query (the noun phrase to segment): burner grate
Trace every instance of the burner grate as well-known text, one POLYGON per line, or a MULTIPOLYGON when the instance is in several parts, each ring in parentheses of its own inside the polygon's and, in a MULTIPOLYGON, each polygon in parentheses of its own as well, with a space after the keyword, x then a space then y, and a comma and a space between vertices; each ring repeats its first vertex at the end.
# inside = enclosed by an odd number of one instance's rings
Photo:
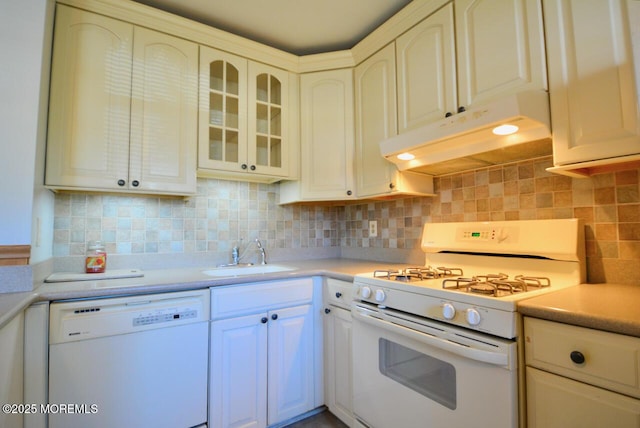
POLYGON ((469 278, 448 278, 442 281, 442 289, 453 289, 471 293, 475 293, 497 297, 530 291, 530 287, 542 288, 543 287, 549 287, 551 282, 549 278, 545 277, 539 277, 518 275, 511 279, 504 273, 479 275, 469 278))

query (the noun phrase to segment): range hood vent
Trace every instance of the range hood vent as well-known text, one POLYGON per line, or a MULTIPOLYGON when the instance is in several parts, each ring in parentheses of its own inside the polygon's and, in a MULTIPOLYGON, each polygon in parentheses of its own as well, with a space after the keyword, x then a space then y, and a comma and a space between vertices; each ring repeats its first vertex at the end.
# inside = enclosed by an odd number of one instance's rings
POLYGON ((380 142, 381 153, 388 160, 396 164, 400 171, 409 170, 436 175, 461 171, 548 155, 552 155, 549 103, 548 93, 544 91, 528 91, 509 96, 489 104, 476 107, 420 128, 414 129, 380 142), (508 135, 496 135, 493 131, 498 125, 517 125, 518 132, 508 135))

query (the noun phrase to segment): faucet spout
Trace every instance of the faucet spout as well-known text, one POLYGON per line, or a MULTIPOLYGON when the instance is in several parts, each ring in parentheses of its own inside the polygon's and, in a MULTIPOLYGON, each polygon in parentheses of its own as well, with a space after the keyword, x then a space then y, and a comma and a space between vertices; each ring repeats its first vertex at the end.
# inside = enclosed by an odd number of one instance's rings
POLYGON ((265 265, 267 264, 266 259, 266 251, 265 249, 258 238, 257 237, 255 241, 261 255, 261 265, 265 265))

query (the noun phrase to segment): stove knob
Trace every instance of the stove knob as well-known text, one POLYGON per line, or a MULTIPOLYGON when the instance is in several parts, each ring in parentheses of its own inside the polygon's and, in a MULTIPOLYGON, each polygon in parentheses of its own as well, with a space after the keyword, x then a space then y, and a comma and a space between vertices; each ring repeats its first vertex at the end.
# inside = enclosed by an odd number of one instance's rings
POLYGON ((384 291, 380 289, 375 291, 375 298, 376 302, 382 302, 385 300, 386 296, 384 291))
POLYGON ((469 325, 473 326, 477 326, 480 322, 481 320, 480 313, 475 309, 471 308, 466 311, 466 319, 469 325))
POLYGON ((455 316, 456 311, 453 305, 449 303, 445 303, 443 306, 442 311, 444 318, 448 320, 452 320, 455 316))
POLYGON ((362 286, 360 293, 362 298, 369 298, 371 295, 371 290, 369 287, 365 286, 363 288, 362 286))

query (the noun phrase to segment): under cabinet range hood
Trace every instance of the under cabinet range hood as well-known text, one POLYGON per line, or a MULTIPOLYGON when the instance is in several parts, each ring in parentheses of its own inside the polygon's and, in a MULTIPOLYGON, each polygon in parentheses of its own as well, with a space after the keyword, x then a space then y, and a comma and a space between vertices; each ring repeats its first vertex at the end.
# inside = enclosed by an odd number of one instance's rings
POLYGON ((506 97, 492 103, 472 108, 466 111, 382 141, 380 147, 382 155, 388 160, 396 164, 399 170, 410 170, 435 175, 439 175, 543 156, 552 155, 549 103, 548 93, 544 91, 527 91, 506 97), (503 125, 514 125, 518 131, 505 135, 500 135, 505 128, 509 131, 508 127, 503 125))

